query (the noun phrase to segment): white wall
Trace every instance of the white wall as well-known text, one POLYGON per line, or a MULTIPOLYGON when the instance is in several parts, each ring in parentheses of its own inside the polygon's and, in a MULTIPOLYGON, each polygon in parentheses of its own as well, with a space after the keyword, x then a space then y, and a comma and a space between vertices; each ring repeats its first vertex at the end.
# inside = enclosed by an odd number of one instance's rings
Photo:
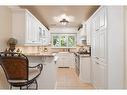
POLYGON ((9 38, 10 36, 11 38, 11 11, 8 7, 2 6, 0 6, 0 52, 2 49, 2 51, 6 49, 7 48, 7 44, 6 43, 9 38))
POLYGON ((125 21, 125 87, 127 90, 127 8, 126 6, 124 11, 125 13, 124 12, 125 21))
POLYGON ((52 33, 77 33, 78 29, 75 27, 69 27, 71 28, 67 27, 53 27, 52 29, 51 27, 49 31, 52 33))
MULTIPOLYGON (((0 51, 4 51, 7 47, 7 43, 6 45, 7 40, 11 37, 11 11, 8 7, 4 6, 0 6, 0 51)), ((8 88, 8 84, 5 77, 4 73, 1 67, 0 68, 0 89, 4 89, 8 88)))
POLYGON ((108 63, 107 61, 108 65, 108 88, 111 89, 120 89, 124 88, 124 51, 125 53, 124 48, 124 17, 123 12, 124 14, 123 7, 121 6, 109 6, 108 9, 108 31, 107 35, 109 36, 107 36, 108 42, 108 63))

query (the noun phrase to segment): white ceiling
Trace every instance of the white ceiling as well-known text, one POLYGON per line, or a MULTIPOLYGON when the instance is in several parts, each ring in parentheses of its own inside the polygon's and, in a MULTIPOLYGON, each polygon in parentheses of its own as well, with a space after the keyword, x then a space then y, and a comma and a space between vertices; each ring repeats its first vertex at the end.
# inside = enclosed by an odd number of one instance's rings
POLYGON ((78 27, 82 22, 87 20, 96 10, 99 6, 22 6, 20 7, 25 8, 27 9, 42 22, 45 26, 49 27, 56 26, 61 26, 61 24, 57 21, 54 20, 54 17, 57 17, 63 14, 66 14, 68 16, 73 16, 74 20, 70 22, 69 22, 67 26, 72 27, 78 27))

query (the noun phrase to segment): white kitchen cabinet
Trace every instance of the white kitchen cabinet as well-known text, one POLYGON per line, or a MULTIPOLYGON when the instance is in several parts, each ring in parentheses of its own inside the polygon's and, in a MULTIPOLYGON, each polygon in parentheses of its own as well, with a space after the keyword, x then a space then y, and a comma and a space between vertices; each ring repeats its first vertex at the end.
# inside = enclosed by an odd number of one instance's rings
POLYGON ((42 45, 45 46, 49 45, 50 43, 50 37, 42 37, 44 38, 40 38, 42 39, 40 40, 42 45))
MULTIPOLYGON (((31 34, 33 31, 34 36, 33 37, 33 43, 38 43, 39 45, 40 41, 39 37, 40 27, 40 22, 39 24, 38 20, 36 20, 34 16, 30 16, 32 17, 31 20, 32 25, 31 30, 32 28, 31 34)), ((29 33, 29 35, 30 35, 30 34, 29 33)))
POLYGON ((33 44, 38 43, 39 45, 39 31, 38 26, 39 28, 38 23, 36 20, 37 19, 33 19, 35 18, 29 13, 27 12, 25 13, 26 17, 26 21, 27 25, 26 24, 27 29, 26 34, 25 44, 33 44))
POLYGON ((97 31, 101 29, 106 28, 107 23, 106 25, 107 22, 105 21, 107 21, 106 14, 106 9, 105 8, 101 8, 98 12, 97 14, 96 12, 95 21, 95 30, 97 31))
POLYGON ((103 29, 101 31, 100 29, 99 38, 99 58, 103 60, 105 60, 106 52, 106 31, 107 30, 103 29))
POLYGON ((58 54, 57 52, 58 59, 57 63, 57 67, 74 67, 74 62, 75 58, 73 53, 65 52, 59 52, 58 54))
POLYGON ((83 22, 82 26, 83 24, 82 29, 81 27, 77 33, 77 45, 81 46, 85 44, 86 42, 86 30, 85 32, 86 28, 85 30, 85 24, 83 22))
POLYGON ((41 34, 41 31, 43 35, 44 34, 43 31, 45 31, 45 35, 47 33, 49 39, 48 40, 50 39, 49 32, 44 25, 39 22, 28 10, 20 9, 12 9, 12 37, 17 39, 18 41, 18 45, 42 45, 42 43, 40 39, 42 38, 40 34, 41 34))
POLYGON ((124 88, 124 49, 124 45, 122 42, 124 41, 123 20, 123 7, 118 6, 116 7, 111 6, 109 7, 102 6, 90 17, 91 21, 91 49, 92 67, 92 81, 95 88, 102 89, 107 89, 105 88, 112 89, 119 89, 124 88))
POLYGON ((93 84, 95 88, 100 89, 105 89, 107 87, 106 80, 106 65, 102 63, 104 62, 100 62, 96 59, 92 59, 94 60, 92 65, 93 65, 92 69, 93 67, 93 73, 92 71, 93 75, 92 78, 93 76, 93 84))
POLYGON ((91 45, 91 19, 89 19, 85 24, 86 36, 86 43, 87 45, 91 45))
MULTIPOLYGON (((77 45, 81 46, 82 44, 82 42, 80 34, 81 33, 77 33, 77 45)), ((78 32, 79 32, 79 31, 78 30, 78 32)))
POLYGON ((92 23, 92 27, 91 25, 92 29, 92 64, 93 62, 92 66, 92 70, 93 76, 92 75, 93 81, 93 83, 95 87, 99 89, 103 89, 106 88, 106 72, 105 74, 107 66, 105 63, 106 59, 105 54, 106 56, 106 54, 105 50, 106 52, 106 27, 105 29, 104 25, 99 24, 101 23, 100 18, 101 12, 100 14, 101 9, 95 16, 91 23, 92 23))
POLYGON ((57 74, 57 70, 56 65, 54 59, 56 57, 45 57, 47 58, 43 61, 42 57, 44 56, 39 55, 41 56, 37 56, 33 55, 34 56, 27 56, 29 60, 29 65, 31 66, 35 66, 40 63, 43 64, 43 68, 41 73, 39 77, 37 79, 38 85, 38 89, 41 89, 39 90, 44 89, 55 89, 57 77, 56 74, 57 74))
POLYGON ((99 18, 100 16, 99 23, 100 24, 99 27, 102 28, 106 28, 107 21, 106 23, 107 20, 106 15, 106 9, 104 8, 102 8, 99 13, 99 18))
POLYGON ((103 30, 97 31, 93 34, 92 39, 94 40, 93 43, 94 48, 92 48, 93 52, 92 53, 94 57, 99 58, 102 60, 106 60, 105 59, 106 52, 105 54, 106 50, 106 31, 104 28, 103 30))
POLYGON ((41 31, 42 31, 40 34, 40 40, 42 45, 46 46, 50 44, 51 44, 51 39, 50 35, 51 37, 50 32, 45 28, 43 26, 41 31))
POLYGON ((91 66, 91 57, 89 56, 80 56, 80 72, 79 77, 81 82, 86 83, 90 83, 91 81, 91 68, 90 70, 91 66))
POLYGON ((40 91, 42 89, 55 89, 57 78, 57 70, 56 65, 53 58, 49 57, 46 59, 46 61, 42 72, 42 76, 41 74, 40 78, 38 78, 38 81, 37 79, 39 86, 40 91))

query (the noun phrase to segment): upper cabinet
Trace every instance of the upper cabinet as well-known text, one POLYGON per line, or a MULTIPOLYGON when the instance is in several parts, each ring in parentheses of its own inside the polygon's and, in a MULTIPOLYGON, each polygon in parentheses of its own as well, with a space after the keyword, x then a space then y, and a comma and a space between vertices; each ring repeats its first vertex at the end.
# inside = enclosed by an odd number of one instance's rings
POLYGON ((25 40, 25 44, 36 44, 34 43, 38 44, 37 43, 39 44, 39 25, 36 20, 37 19, 33 19, 35 18, 29 13, 27 12, 25 13, 26 17, 26 29, 27 31, 25 33, 25 38, 26 36, 25 40))
POLYGON ((81 28, 78 30, 77 35, 77 45, 81 46, 85 44, 86 42, 86 37, 85 24, 83 23, 81 28))
POLYGON ((95 31, 93 30, 97 31, 101 30, 102 29, 106 28, 106 12, 104 8, 102 8, 102 9, 98 11, 98 14, 97 12, 95 17, 91 16, 86 22, 85 24, 86 28, 85 26, 86 32, 86 39, 87 37, 86 41, 87 45, 91 45, 91 31, 95 31), (94 17, 94 22, 93 20, 94 17), (94 23, 94 24, 93 25, 93 23, 94 23), (96 26, 93 26, 94 25, 96 26), (93 28, 94 28, 95 29, 93 29, 93 28))
POLYGON ((89 19, 85 24, 86 36, 86 41, 87 45, 91 45, 91 19, 89 19))
POLYGON ((106 9, 105 8, 101 8, 101 11, 100 9, 96 15, 95 20, 95 30, 97 31, 101 29, 106 28, 106 10, 105 12, 106 9))
POLYGON ((106 31, 107 33, 106 28, 108 28, 104 25, 106 25, 105 22, 106 22, 105 13, 107 11, 103 11, 105 10, 105 6, 103 9, 103 7, 99 9, 94 16, 92 16, 90 24, 91 34, 91 39, 92 55, 91 54, 92 58, 92 62, 93 74, 93 83, 95 87, 96 85, 96 88, 100 89, 104 88, 102 89, 106 88, 107 84, 106 86, 106 79, 108 79, 104 76, 106 76, 106 71, 107 73, 106 68, 107 65, 106 60, 106 45, 107 47, 106 41, 107 43, 106 39, 107 41, 106 36, 106 31))
POLYGON ((51 44, 51 38, 50 40, 51 36, 50 33, 46 27, 41 27, 40 30, 40 38, 39 36, 41 43, 42 41, 42 45, 46 46, 50 44, 51 44))
POLYGON ((18 41, 18 45, 46 45, 50 44, 50 34, 48 30, 44 25, 40 23, 38 19, 37 19, 27 10, 21 9, 17 9, 19 10, 12 10, 12 37, 16 38, 18 41))
MULTIPOLYGON (((91 31, 90 32, 91 37, 90 35, 91 51, 91 60, 92 64, 91 70, 92 74, 91 76, 93 85, 98 89, 104 89, 108 88, 109 89, 119 89, 124 88, 124 81, 123 83, 124 77, 124 38, 124 29, 123 11, 123 7, 121 6, 101 6, 101 7, 97 9, 97 10, 86 22, 86 28, 87 32, 91 31), (116 75, 117 73, 117 77, 116 75)), ((88 36, 88 34, 87 33, 87 38, 88 36)))

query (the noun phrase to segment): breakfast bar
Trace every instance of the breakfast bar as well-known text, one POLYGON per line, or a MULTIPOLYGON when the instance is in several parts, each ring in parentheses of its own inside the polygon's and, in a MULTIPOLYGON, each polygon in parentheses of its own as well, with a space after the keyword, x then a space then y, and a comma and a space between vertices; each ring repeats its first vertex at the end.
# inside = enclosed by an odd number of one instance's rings
POLYGON ((44 54, 38 53, 26 53, 28 54, 24 54, 28 57, 29 63, 30 66, 34 66, 39 63, 43 64, 43 69, 40 76, 39 76, 37 80, 39 82, 38 86, 39 84, 38 88, 39 87, 38 89, 53 89, 55 88, 56 80, 56 73, 57 69, 56 68, 56 64, 55 64, 57 60, 55 59, 57 59, 55 55, 56 54, 51 53, 53 54, 49 53, 42 53, 44 54))

